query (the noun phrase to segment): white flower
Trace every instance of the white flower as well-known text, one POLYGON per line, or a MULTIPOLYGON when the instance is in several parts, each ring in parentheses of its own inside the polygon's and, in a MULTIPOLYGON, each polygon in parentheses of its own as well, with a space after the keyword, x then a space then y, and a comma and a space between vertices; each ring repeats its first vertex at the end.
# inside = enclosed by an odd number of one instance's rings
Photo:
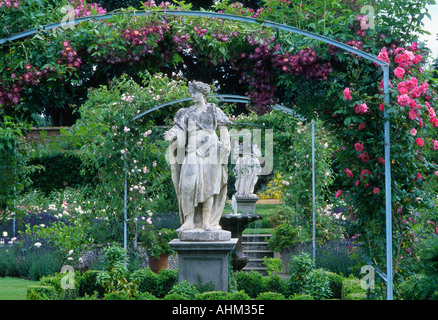
POLYGON ((74 250, 70 250, 68 254, 68 255, 72 255, 72 254, 74 250))
POLYGON ((71 260, 69 261, 73 260, 73 257, 70 257, 66 260, 71 260))
POLYGON ((42 244, 39 242, 37 242, 33 245, 39 248, 42 244))
POLYGON ((129 132, 130 130, 131 129, 125 126, 124 128, 124 132, 129 132))
POLYGON ((44 228, 45 226, 45 224, 40 224, 40 227, 44 228))

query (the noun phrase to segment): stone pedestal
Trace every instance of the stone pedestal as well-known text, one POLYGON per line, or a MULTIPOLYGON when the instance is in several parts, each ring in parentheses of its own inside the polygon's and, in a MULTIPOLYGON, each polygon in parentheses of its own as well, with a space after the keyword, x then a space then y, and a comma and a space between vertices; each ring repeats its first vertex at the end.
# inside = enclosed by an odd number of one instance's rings
POLYGON ((178 277, 179 281, 185 280, 196 285, 200 284, 204 285, 209 284, 213 285, 215 291, 228 291, 228 256, 236 245, 238 239, 232 238, 230 240, 224 241, 183 241, 179 239, 172 240, 169 244, 173 250, 177 251, 178 255, 178 277))
POLYGON ((241 211, 244 214, 255 214, 256 212, 256 203, 259 199, 258 197, 254 196, 243 197, 239 196, 236 195, 235 197, 237 205, 237 209, 241 211))

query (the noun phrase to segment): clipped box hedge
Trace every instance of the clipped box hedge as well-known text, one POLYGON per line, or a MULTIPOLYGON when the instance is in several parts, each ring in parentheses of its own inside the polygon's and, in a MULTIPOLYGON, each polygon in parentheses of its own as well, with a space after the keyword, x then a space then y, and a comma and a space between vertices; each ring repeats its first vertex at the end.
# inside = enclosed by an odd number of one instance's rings
POLYGON ((57 292, 53 286, 29 286, 27 290, 27 300, 56 300, 57 296, 57 292))
POLYGON ((350 278, 345 278, 342 282, 342 288, 341 299, 344 300, 366 300, 367 296, 366 294, 366 290, 361 287, 360 280, 356 278, 350 278))

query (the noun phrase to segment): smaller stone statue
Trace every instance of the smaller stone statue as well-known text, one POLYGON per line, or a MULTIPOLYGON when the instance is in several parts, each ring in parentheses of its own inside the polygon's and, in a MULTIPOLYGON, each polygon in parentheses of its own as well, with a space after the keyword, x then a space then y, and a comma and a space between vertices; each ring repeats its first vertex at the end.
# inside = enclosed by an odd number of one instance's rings
POLYGON ((249 133, 244 136, 243 144, 235 143, 233 151, 233 157, 236 162, 235 168, 232 170, 236 176, 235 188, 236 190, 236 197, 256 197, 254 190, 255 185, 261 172, 261 168, 259 160, 261 156, 261 152, 257 145, 251 143, 251 133, 249 133))

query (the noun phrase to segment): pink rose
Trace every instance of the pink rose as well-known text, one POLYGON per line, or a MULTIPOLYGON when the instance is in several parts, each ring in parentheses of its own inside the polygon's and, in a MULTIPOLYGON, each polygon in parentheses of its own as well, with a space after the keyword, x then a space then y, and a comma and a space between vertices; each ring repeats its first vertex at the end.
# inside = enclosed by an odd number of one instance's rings
POLYGON ((422 138, 417 138, 416 140, 416 144, 419 146, 423 146, 424 143, 422 138))
POLYGON ((353 174, 349 168, 347 168, 346 171, 348 177, 352 178, 353 176, 353 174))
POLYGON ((379 105, 379 108, 383 113, 384 109, 384 103, 382 103, 379 105))
POLYGON ((373 193, 376 194, 378 194, 380 191, 380 189, 376 187, 376 188, 373 189, 373 193))
POLYGON ((409 96, 406 94, 401 94, 403 95, 397 96, 397 101, 400 106, 407 106, 409 105, 411 100, 409 96))
POLYGON ((355 112, 360 114, 364 114, 370 111, 369 110, 369 109, 367 105, 365 104, 367 103, 364 103, 360 105, 356 105, 354 108, 355 112))
POLYGON ((352 100, 351 92, 349 88, 347 87, 346 87, 343 92, 344 96, 344 99, 348 100, 352 100))
POLYGON ((364 152, 360 154, 358 158, 362 160, 362 162, 364 162, 365 163, 369 161, 369 157, 368 152, 364 152))
POLYGON ((335 197, 336 196, 337 199, 342 193, 342 190, 338 190, 336 193, 335 197))
POLYGON ((399 67, 397 67, 394 71, 395 76, 399 78, 402 78, 404 76, 405 72, 405 70, 403 68, 399 67))
POLYGON ((365 124, 363 121, 360 125, 359 123, 358 130, 363 130, 365 128, 365 124))
POLYGON ((362 144, 358 142, 358 143, 355 144, 355 149, 360 152, 364 149, 363 145, 362 144))
POLYGON ((410 132, 411 135, 414 136, 417 134, 417 131, 414 127, 410 132))
POLYGON ((438 150, 438 140, 432 140, 434 150, 438 150))

